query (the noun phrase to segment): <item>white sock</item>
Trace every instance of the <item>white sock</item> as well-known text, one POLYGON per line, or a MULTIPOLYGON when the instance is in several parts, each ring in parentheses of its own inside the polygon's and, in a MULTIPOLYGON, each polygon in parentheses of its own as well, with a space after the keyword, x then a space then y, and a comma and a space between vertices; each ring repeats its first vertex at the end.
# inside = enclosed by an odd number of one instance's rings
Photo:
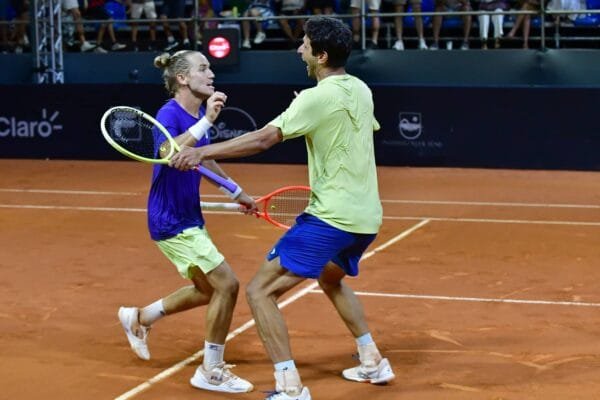
POLYGON ((224 344, 216 344, 205 341, 204 351, 203 366, 206 371, 210 370, 215 366, 223 362, 224 354, 224 344))
POLYGON ((173 36, 169 36, 167 39, 168 44, 169 43, 173 43, 175 40, 173 36))
POLYGON ((155 322, 159 320, 166 315, 163 305, 163 301, 164 300, 160 299, 149 305, 140 310, 140 314, 144 314, 144 319, 147 323, 147 327, 151 325, 155 322))
POLYGON ((374 342, 369 344, 363 345, 359 345, 358 348, 359 358, 362 364, 367 367, 373 367, 378 365, 382 358, 380 353, 375 343, 374 342))
POLYGON ((298 370, 294 368, 295 369, 276 370, 274 374, 276 382, 276 391, 280 392, 284 392, 288 395, 295 396, 299 395, 302 391, 303 386, 302 385, 298 370))

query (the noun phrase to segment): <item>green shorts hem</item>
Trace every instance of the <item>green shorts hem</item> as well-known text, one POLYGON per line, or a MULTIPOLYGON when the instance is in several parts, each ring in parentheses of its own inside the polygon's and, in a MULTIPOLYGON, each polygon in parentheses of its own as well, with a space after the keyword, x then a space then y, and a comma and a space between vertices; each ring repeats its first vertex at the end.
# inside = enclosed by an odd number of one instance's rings
POLYGON ((157 245, 163 253, 176 267, 181 276, 186 279, 193 279, 194 267, 197 266, 205 275, 215 269, 223 262, 225 258, 218 250, 212 241, 206 229, 198 227, 193 227, 185 230, 174 237, 156 242, 157 245))

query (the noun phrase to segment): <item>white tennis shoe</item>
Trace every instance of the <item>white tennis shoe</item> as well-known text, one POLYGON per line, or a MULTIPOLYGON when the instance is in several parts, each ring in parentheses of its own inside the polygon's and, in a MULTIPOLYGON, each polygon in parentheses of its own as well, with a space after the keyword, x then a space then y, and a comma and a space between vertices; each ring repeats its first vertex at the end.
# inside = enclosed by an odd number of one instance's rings
POLYGON ((295 396, 290 395, 284 392, 275 392, 268 396, 265 400, 312 400, 309 389, 305 386, 299 395, 295 396))
POLYGON ((254 387, 250 382, 239 377, 229 370, 235 366, 223 362, 213 367, 210 371, 206 371, 202 364, 197 368, 195 374, 190 380, 191 385, 195 388, 228 393, 243 393, 252 391, 254 387))
POLYGON ((118 316, 126 335, 132 350, 140 359, 147 360, 151 359, 147 343, 147 337, 151 327, 145 327, 139 323, 139 309, 135 307, 119 307, 118 316), (133 328, 134 324, 137 324, 137 329, 133 328))
POLYGON ((258 32, 257 33, 253 42, 255 43, 253 44, 261 44, 266 38, 266 34, 262 31, 258 32))
POLYGON ((358 367, 350 368, 343 371, 343 377, 346 379, 359 382, 375 384, 385 384, 394 379, 395 377, 388 359, 383 357, 377 366, 367 366, 361 363, 358 367))

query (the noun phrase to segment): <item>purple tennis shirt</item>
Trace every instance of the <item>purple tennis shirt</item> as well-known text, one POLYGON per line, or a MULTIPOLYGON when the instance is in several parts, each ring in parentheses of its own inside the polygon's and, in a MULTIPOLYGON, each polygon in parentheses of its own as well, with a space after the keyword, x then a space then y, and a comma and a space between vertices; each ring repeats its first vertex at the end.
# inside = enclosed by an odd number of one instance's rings
MULTIPOLYGON (((153 168, 152 183, 149 194, 147 209, 148 225, 151 238, 156 241, 171 238, 188 228, 205 226, 200 206, 200 187, 201 175, 195 171, 181 172, 167 165, 157 164, 153 168)), ((171 98, 158 112, 156 118, 170 133, 173 138, 183 133, 205 115, 204 106, 199 109, 199 118, 192 116, 179 105, 175 100, 171 98)), ((154 127, 155 143, 155 152, 158 152, 158 147, 164 139, 163 135, 159 133, 158 129, 154 127)), ((209 139, 205 136, 197 143, 196 147, 202 146, 209 143, 209 139)))

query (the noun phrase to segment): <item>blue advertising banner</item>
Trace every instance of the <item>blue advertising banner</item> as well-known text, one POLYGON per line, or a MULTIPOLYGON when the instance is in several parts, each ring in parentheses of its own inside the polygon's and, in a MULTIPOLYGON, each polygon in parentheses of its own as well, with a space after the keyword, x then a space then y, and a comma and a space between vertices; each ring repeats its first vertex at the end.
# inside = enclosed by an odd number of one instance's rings
POLYGON ((600 170, 600 159, 596 154, 600 146, 600 125, 595 118, 600 100, 600 89, 521 88, 445 88, 427 87, 409 88, 375 87, 376 115, 382 126, 381 132, 376 135, 377 163, 387 165, 510 168, 535 169, 569 169, 600 170))
MULTIPOLYGON (((375 136, 377 161, 379 165, 599 170, 600 126, 596 118, 600 95, 600 89, 568 88, 458 88, 378 86, 372 86, 376 108, 376 116, 382 128, 375 136)), ((100 134, 99 121, 104 111, 114 105, 130 105, 154 114, 168 98, 161 85, 137 84, 111 85, 2 86, 0 100, 0 158, 124 159, 106 143, 100 134)), ((303 90, 301 85, 229 84, 218 88, 228 94, 228 102, 215 126, 210 133, 212 142, 226 140, 263 126, 285 109, 294 97, 294 91, 303 90)), ((249 162, 306 163, 306 149, 302 138, 280 144, 262 154, 244 159, 249 162)))

